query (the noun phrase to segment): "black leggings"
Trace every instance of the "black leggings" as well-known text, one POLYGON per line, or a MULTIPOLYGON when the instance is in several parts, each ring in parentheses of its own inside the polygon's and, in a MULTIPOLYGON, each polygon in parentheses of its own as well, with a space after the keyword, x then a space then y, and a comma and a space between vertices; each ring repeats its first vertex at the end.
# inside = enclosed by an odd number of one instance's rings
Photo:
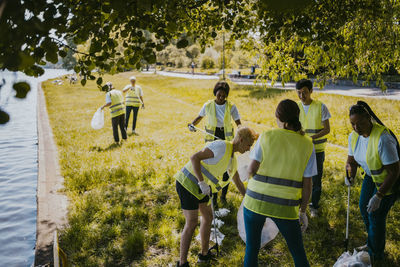
POLYGON ((126 117, 125 126, 127 130, 128 126, 131 111, 133 111, 133 119, 132 130, 135 130, 136 126, 137 117, 139 109, 139 107, 127 106, 126 107, 126 117))
POLYGON ((127 137, 125 127, 125 114, 122 114, 118 116, 112 118, 112 122, 113 134, 115 142, 119 142, 119 138, 118 127, 119 126, 121 132, 122 138, 123 139, 127 139, 127 137))
MULTIPOLYGON (((215 136, 223 140, 225 140, 224 130, 223 126, 222 128, 218 128, 217 126, 215 133, 215 136)), ((222 189, 221 197, 222 199, 226 199, 226 196, 228 191, 229 183, 222 189)), ((223 181, 227 181, 229 179, 229 175, 226 171, 223 176, 223 181)), ((213 196, 214 200, 218 199, 217 198, 217 193, 214 193, 213 196)), ((216 137, 214 140, 218 140, 216 137)))

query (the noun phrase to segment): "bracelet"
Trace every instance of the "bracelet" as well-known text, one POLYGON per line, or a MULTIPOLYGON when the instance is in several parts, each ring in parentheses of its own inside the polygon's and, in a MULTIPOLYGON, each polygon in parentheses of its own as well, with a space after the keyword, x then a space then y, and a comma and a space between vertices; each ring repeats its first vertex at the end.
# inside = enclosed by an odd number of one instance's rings
POLYGON ((383 195, 379 190, 376 192, 377 197, 381 199, 384 197, 384 193, 383 195))

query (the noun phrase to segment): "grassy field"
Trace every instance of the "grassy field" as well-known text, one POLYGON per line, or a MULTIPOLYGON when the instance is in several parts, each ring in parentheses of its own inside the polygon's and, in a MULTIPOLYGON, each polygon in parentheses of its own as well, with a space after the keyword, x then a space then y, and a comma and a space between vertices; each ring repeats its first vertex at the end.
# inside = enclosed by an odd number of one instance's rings
MULTIPOLYGON (((113 145, 110 115, 105 111, 105 127, 97 131, 90 128, 90 120, 97 108, 104 104, 105 94, 99 91, 94 83, 89 83, 85 86, 64 84, 60 86, 47 82, 43 85, 49 114, 59 152, 61 172, 65 179, 65 190, 70 200, 69 223, 61 235, 61 246, 68 255, 68 259, 74 266, 165 266, 174 265, 179 255, 179 238, 184 222, 175 188, 174 173, 184 165, 191 154, 203 146, 203 136, 199 133, 188 132, 186 125, 196 117, 203 103, 212 97, 212 88, 216 81, 182 79, 135 73, 138 84, 142 86, 146 108, 139 111, 137 130, 139 136, 129 135, 128 140, 120 146, 113 145)), ((344 250, 346 204, 347 190, 343 183, 344 166, 347 153, 347 136, 351 130, 348 118, 348 108, 360 98, 324 94, 315 92, 313 96, 326 104, 332 115, 329 142, 326 152, 325 171, 323 180, 322 215, 312 220, 304 237, 305 247, 311 266, 332 266, 344 250)), ((296 92, 247 86, 233 86, 229 97, 237 106, 244 123, 260 132, 275 127, 274 111, 279 101, 286 98, 297 99, 296 92)), ((225 223, 221 231, 226 235, 222 247, 222 254, 212 266, 242 266, 245 245, 237 234, 236 213, 242 198, 232 185, 228 194, 228 207, 232 212, 224 219, 225 223)), ((400 266, 400 203, 392 208, 388 218, 385 266, 400 266)), ((293 266, 292 260, 282 236, 279 236, 260 251, 260 266, 293 266)), ((350 248, 363 245, 367 237, 358 208, 361 179, 357 179, 357 186, 353 187, 351 199, 350 248)), ((398 101, 362 99, 368 102, 376 113, 396 134, 400 134, 399 121, 395 116, 400 108, 398 101)), ((106 77, 119 90, 128 83, 128 77, 133 73, 125 73, 106 77)), ((191 246, 189 262, 195 265, 200 247, 199 242, 194 241, 191 246)))

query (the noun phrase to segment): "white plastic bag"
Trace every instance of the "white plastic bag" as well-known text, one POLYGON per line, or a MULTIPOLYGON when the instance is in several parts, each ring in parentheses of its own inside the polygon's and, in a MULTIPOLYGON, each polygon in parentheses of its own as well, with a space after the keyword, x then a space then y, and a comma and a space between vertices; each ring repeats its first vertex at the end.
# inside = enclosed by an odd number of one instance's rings
POLYGON ((371 267, 370 257, 369 256, 368 252, 364 251, 357 252, 355 249, 352 255, 350 252, 345 252, 339 257, 337 261, 334 265, 334 267, 371 267))
MULTIPOLYGON (((270 218, 266 218, 266 219, 261 235, 261 247, 265 246, 266 244, 275 238, 279 231, 279 230, 276 225, 270 218)), ((237 214, 237 221, 238 231, 241 238, 245 243, 246 241, 246 235, 244 222, 243 207, 243 200, 237 214)))
POLYGON ((95 113, 91 121, 91 127, 96 130, 103 128, 104 124, 104 112, 100 107, 95 113))

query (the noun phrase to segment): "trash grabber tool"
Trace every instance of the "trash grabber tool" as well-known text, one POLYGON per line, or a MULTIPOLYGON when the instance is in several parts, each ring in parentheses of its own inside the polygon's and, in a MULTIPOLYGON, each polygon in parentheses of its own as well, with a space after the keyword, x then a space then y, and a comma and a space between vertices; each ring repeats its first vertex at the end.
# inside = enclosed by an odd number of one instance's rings
POLYGON ((203 133, 211 136, 219 140, 220 140, 222 139, 218 137, 199 128, 195 126, 192 124, 189 126, 192 127, 197 130, 203 133))
POLYGON ((208 250, 211 250, 216 249, 217 253, 217 258, 219 255, 219 248, 217 236, 217 231, 215 219, 216 220, 214 205, 214 199, 212 193, 212 192, 210 193, 211 201, 213 216, 213 223, 214 231, 215 245, 208 250))
MULTIPOLYGON (((350 204, 350 188, 351 186, 349 184, 348 189, 347 206, 346 226, 346 232, 345 247, 345 251, 348 251, 348 247, 349 239, 348 237, 349 233, 349 222, 350 204)), ((346 169, 346 176, 349 181, 350 181, 350 178, 348 174, 348 172, 346 169)))

